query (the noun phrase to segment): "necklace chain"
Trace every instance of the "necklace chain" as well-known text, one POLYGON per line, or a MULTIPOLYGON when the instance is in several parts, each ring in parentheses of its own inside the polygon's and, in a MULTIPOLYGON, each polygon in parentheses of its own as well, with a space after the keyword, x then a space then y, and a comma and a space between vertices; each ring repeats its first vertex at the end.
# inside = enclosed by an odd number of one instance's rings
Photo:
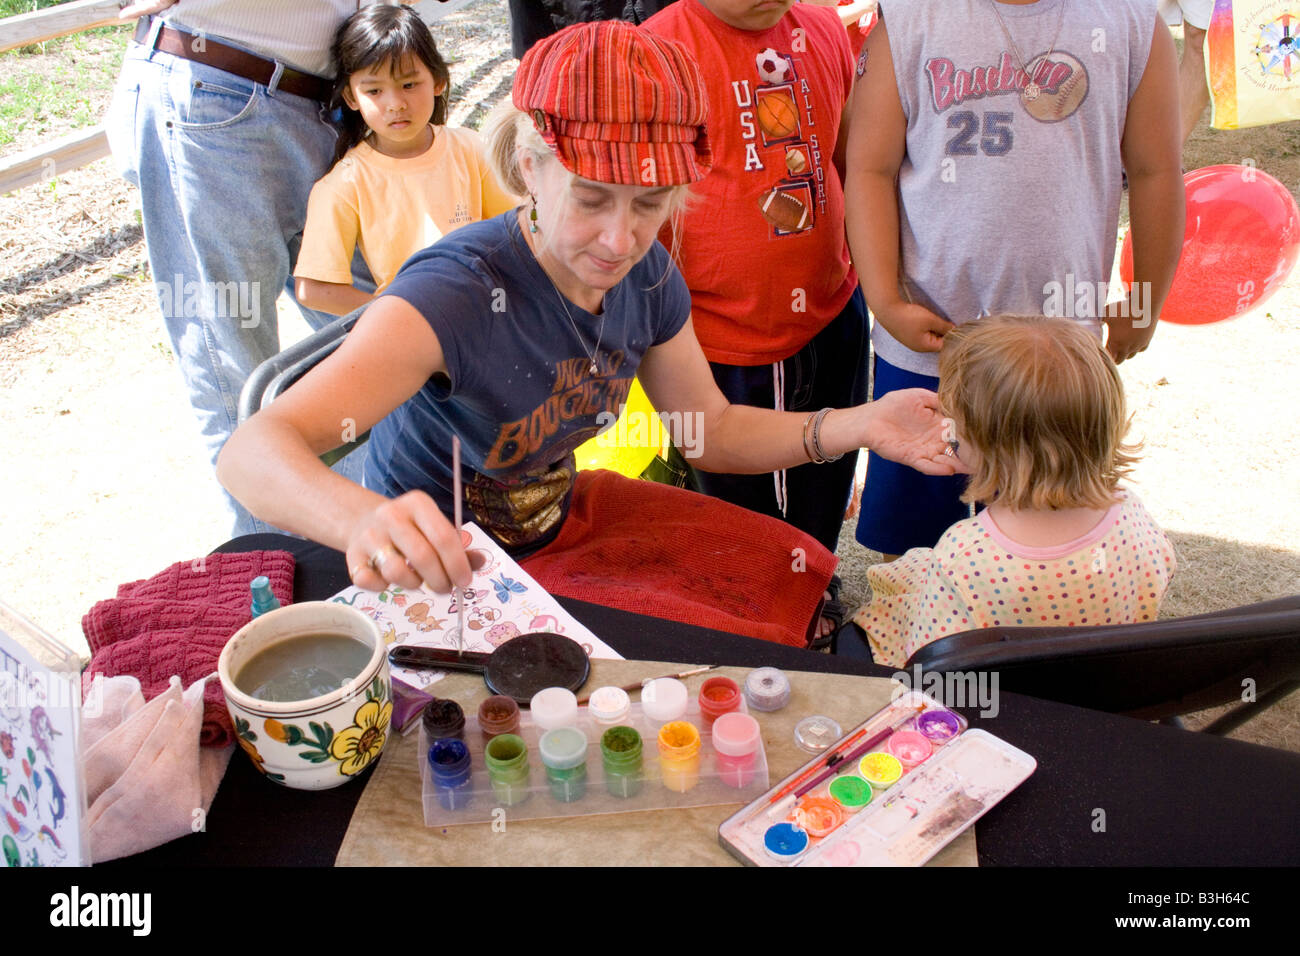
MULTIPOLYGON (((1040 95, 1041 89, 1030 72, 1025 59, 1018 48, 998 7, 998 0, 990 0, 996 17, 1007 40, 1016 56, 1022 70, 1026 74, 1027 82, 1021 93, 1022 98, 1027 101, 1033 101, 1040 95)), ((1056 32, 1046 54, 1042 58, 1048 60, 1055 51, 1055 44, 1059 38, 1063 23, 1066 0, 1060 0, 1061 5, 1056 32)))
POLYGON ((599 352, 600 344, 603 337, 603 327, 605 322, 606 312, 602 310, 601 319, 594 348, 591 352, 587 352, 585 342, 571 313, 567 302, 565 298, 548 274, 552 287, 559 299, 572 328, 589 360, 589 370, 592 375, 598 374, 598 366, 595 358, 599 352))
MULTIPOLYGON (((602 309, 601 318, 594 349, 588 353, 585 341, 572 315, 567 301, 541 262, 534 247, 533 252, 535 260, 546 276, 562 307, 578 341, 589 361, 589 373, 596 376, 598 370, 597 357, 603 336, 603 329, 607 312, 602 309)), ((533 242, 526 240, 531 247, 533 242)))

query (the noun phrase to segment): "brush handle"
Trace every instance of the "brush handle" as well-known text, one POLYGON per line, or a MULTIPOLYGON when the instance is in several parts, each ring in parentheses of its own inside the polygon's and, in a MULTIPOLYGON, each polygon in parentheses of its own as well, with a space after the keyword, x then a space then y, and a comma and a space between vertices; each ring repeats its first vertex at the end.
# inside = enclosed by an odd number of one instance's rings
POLYGON ((823 781, 836 774, 846 765, 859 759, 924 711, 924 706, 920 706, 873 736, 865 743, 855 749, 817 778, 795 791, 795 796, 800 797, 816 787, 823 781))

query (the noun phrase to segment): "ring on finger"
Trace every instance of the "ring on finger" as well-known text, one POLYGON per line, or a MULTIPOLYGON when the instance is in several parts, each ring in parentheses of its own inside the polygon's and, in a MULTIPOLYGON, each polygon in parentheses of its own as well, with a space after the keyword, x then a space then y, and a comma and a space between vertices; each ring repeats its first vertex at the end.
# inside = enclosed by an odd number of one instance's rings
POLYGON ((389 546, 384 546, 373 553, 370 557, 368 563, 370 568, 377 571, 387 558, 389 551, 397 555, 397 550, 389 546))

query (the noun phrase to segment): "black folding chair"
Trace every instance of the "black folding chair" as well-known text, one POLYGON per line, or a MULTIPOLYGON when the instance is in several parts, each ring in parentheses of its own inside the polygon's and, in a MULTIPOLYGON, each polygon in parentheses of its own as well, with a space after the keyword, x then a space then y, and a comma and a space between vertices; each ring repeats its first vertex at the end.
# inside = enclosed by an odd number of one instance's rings
POLYGON ((1206 732, 1225 735, 1300 687, 1300 595, 1294 596, 1209 614, 1129 625, 1086 627, 998 627, 969 631, 939 639, 918 650, 908 661, 908 670, 919 665, 923 672, 976 674, 997 672, 1000 689, 1084 707, 1153 720, 1175 720, 1179 715, 1234 702, 1240 705, 1202 729, 1206 732))
MULTIPOLYGON (((270 403, 339 347, 360 316, 360 311, 342 317, 318 330, 259 365, 246 381, 239 399, 238 416, 241 423, 270 403)), ((365 443, 370 435, 368 430, 351 441, 320 456, 325 464, 332 465, 365 443)))

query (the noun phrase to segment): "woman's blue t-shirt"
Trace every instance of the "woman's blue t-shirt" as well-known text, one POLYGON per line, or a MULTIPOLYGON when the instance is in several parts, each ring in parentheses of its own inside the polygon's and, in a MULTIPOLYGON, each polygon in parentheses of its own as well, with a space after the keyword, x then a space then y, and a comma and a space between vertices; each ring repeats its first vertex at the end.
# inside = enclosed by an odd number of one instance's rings
POLYGON ((451 439, 460 435, 466 514, 516 555, 534 550, 554 538, 566 512, 575 475, 574 449, 613 421, 626 399, 645 350, 673 338, 685 324, 691 307, 687 287, 658 241, 604 299, 603 318, 562 299, 529 248, 513 212, 462 227, 409 259, 383 294, 400 297, 421 313, 439 339, 447 367, 372 429, 365 472, 365 486, 391 497, 416 489, 426 491, 449 517, 453 512, 451 439), (595 375, 589 357, 599 335, 595 375))

